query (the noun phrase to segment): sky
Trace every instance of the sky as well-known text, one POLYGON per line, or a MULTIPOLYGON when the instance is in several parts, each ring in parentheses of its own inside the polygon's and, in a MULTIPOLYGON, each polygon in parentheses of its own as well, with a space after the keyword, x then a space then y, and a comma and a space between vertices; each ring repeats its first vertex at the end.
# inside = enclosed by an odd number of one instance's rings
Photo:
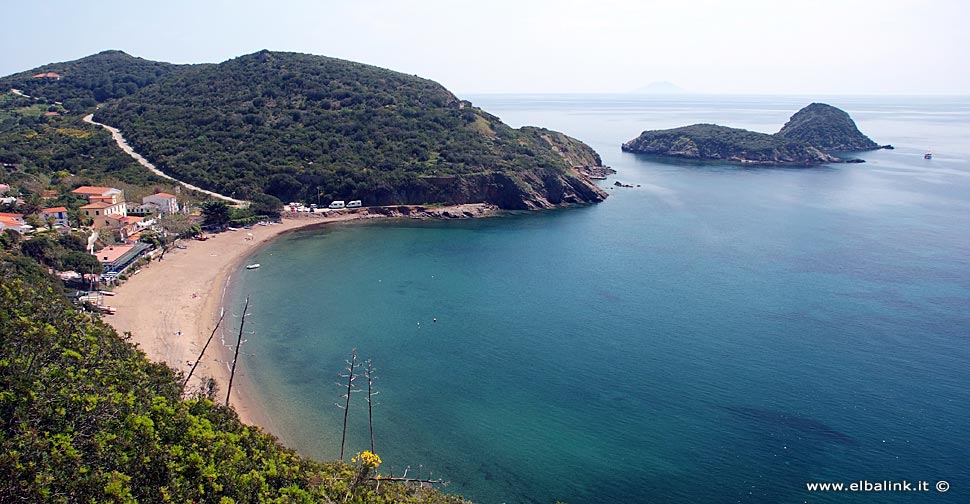
POLYGON ((669 82, 689 92, 709 93, 838 95, 843 94, 970 94, 970 1, 964 0, 588 0, 339 0, 169 0, 145 2, 126 0, 37 0, 6 2, 1 10, 7 20, 0 31, 0 76, 116 48, 141 58, 176 63, 215 63, 263 49, 318 54, 371 64, 435 80, 459 95, 487 93, 622 93, 635 91, 656 82, 669 82))

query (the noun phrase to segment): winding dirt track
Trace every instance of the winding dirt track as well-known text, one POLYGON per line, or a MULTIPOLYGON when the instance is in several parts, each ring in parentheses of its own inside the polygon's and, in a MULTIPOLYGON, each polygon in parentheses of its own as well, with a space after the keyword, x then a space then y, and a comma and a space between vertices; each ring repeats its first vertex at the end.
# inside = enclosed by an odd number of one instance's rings
POLYGON ((206 190, 194 185, 179 180, 161 171, 150 162, 138 153, 134 151, 124 138, 119 129, 97 122, 93 120, 93 114, 88 114, 82 120, 86 122, 101 127, 110 132, 117 145, 126 153, 136 160, 140 164, 147 168, 156 175, 173 181, 189 189, 213 196, 213 197, 242 206, 248 206, 249 202, 232 198, 212 191, 206 190))

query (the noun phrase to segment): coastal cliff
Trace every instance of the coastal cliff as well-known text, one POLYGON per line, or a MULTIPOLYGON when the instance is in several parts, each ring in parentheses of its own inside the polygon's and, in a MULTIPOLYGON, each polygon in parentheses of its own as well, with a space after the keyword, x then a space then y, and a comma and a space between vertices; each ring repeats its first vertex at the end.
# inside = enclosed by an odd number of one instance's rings
POLYGON ((795 113, 779 132, 774 135, 711 124, 699 124, 672 129, 643 131, 638 137, 622 144, 622 150, 631 152, 690 159, 725 161, 771 165, 813 165, 829 163, 860 162, 864 160, 832 156, 834 152, 861 151, 882 148, 859 131, 854 122, 846 112, 826 104, 813 103, 795 113))

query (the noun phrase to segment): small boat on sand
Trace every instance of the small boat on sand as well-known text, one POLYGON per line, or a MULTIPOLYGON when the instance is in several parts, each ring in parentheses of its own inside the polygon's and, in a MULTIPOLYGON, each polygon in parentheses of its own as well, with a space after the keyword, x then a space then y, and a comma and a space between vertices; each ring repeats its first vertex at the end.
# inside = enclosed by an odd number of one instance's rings
POLYGON ((250 269, 250 270, 259 268, 261 264, 257 263, 253 263, 255 264, 250 264, 246 266, 246 269, 250 269))

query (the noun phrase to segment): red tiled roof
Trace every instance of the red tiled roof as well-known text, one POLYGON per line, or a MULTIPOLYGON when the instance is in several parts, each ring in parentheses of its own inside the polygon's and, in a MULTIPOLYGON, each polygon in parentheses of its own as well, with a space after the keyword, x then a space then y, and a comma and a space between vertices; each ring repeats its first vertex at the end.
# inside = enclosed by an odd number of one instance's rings
POLYGON ((110 191, 114 189, 108 187, 90 186, 82 186, 70 191, 74 194, 94 195, 101 196, 110 191))
POLYGON ((22 225, 21 223, 13 218, 0 215, 0 223, 2 223, 4 227, 18 227, 22 225))
POLYGON ((175 198, 176 196, 167 193, 161 192, 151 195, 153 196, 157 196, 165 198, 175 198))
POLYGON ((133 245, 115 245, 100 250, 95 253, 99 261, 109 263, 118 259, 133 248, 133 245))
POLYGON ((46 208, 41 211, 43 213, 58 213, 62 212, 66 213, 67 211, 66 207, 61 206, 59 207, 46 208))
POLYGON ((24 216, 23 214, 13 213, 0 212, 0 217, 13 218, 21 218, 21 220, 24 216))
POLYGON ((86 205, 80 207, 80 209, 102 209, 107 207, 114 206, 110 203, 108 203, 101 201, 97 201, 99 202, 90 203, 86 205))

